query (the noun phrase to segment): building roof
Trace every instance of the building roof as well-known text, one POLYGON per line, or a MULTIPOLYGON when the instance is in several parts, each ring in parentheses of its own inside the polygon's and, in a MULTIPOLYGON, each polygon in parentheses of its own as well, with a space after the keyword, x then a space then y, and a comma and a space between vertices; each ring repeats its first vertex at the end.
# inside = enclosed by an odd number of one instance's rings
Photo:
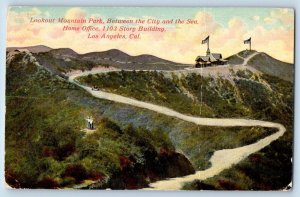
POLYGON ((202 61, 206 62, 209 61, 209 56, 197 56, 196 61, 202 61))
POLYGON ((212 53, 206 56, 197 56, 196 61, 207 62, 213 62, 220 61, 224 62, 227 61, 222 59, 222 54, 218 53, 212 53))
POLYGON ((222 54, 218 53, 212 53, 211 56, 217 60, 222 59, 222 54))

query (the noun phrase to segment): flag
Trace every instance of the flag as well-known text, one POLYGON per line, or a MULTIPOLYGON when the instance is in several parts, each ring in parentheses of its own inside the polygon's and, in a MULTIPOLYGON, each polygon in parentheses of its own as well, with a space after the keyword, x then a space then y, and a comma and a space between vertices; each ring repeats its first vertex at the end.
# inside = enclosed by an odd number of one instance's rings
POLYGON ((207 36, 203 41, 202 39, 202 44, 205 44, 209 42, 209 36, 207 36))
POLYGON ((250 44, 251 42, 251 36, 249 39, 245 40, 244 39, 244 44, 250 44))

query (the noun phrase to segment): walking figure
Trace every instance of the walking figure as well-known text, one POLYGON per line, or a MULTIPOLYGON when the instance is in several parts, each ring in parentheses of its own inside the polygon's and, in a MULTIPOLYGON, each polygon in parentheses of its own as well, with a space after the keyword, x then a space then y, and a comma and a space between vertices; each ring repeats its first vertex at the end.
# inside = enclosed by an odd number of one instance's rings
POLYGON ((93 118, 91 117, 89 117, 85 120, 87 120, 87 129, 94 129, 93 120, 93 118))

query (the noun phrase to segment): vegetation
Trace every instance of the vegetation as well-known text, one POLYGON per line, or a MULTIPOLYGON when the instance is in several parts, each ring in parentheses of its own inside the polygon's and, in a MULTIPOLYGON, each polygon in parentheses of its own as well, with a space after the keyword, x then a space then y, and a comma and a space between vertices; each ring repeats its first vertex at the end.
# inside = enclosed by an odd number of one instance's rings
POLYGON ((275 141, 265 148, 258 152, 253 154, 232 168, 226 170, 216 176, 203 181, 198 180, 187 184, 182 189, 191 190, 201 190, 205 189, 212 190, 282 190, 292 181, 292 164, 291 160, 293 151, 292 152, 293 132, 293 87, 291 83, 287 81, 264 74, 260 78, 269 84, 272 90, 272 94, 268 94, 268 91, 262 88, 261 84, 252 83, 252 85, 247 84, 245 80, 242 80, 237 83, 241 90, 245 90, 241 94, 248 105, 252 107, 252 111, 260 112, 255 114, 256 117, 282 123, 286 127, 287 131, 282 137, 275 141), (251 95, 256 93, 257 95, 256 99, 252 99, 251 95))
POLYGON ((130 189, 144 187, 151 181, 158 180, 164 178, 186 175, 194 172, 193 166, 184 156, 176 152, 166 133, 159 129, 150 131, 142 128, 134 128, 130 125, 124 128, 112 121, 99 115, 89 108, 83 107, 72 100, 70 96, 75 93, 80 96, 87 96, 75 86, 48 72, 31 62, 25 63, 23 54, 18 54, 7 67, 6 133, 5 176, 7 183, 13 187, 20 188, 51 188, 74 187, 89 180, 96 182, 107 180, 97 187, 102 188, 108 187, 120 189, 125 188, 130 189), (84 117, 92 114, 98 127, 93 134, 87 134, 82 130, 85 126, 84 117))
POLYGON ((258 119, 267 120, 277 120, 286 113, 292 114, 292 83, 265 74, 261 75, 254 74, 249 70, 240 71, 235 72, 234 84, 225 79, 209 77, 202 77, 194 73, 188 75, 180 78, 174 74, 171 78, 165 77, 161 72, 139 71, 140 72, 130 71, 112 72, 87 76, 79 78, 79 81, 90 86, 95 86, 106 91, 123 95, 135 98, 139 100, 150 102, 169 107, 184 114, 208 117, 237 117, 258 119))
MULTIPOLYGON (((56 57, 52 54, 49 52, 43 52, 45 53, 40 53, 36 54, 36 56, 39 62, 45 66, 50 70, 56 74, 64 73, 68 72, 72 70, 90 70, 97 65, 97 64, 92 61, 76 58, 68 57, 56 57)), ((105 63, 104 67, 109 67, 109 65, 105 63)))
MULTIPOLYGON (((293 102, 293 85, 291 82, 284 80, 265 74, 256 74, 248 70, 240 70, 235 72, 233 70, 234 84, 223 78, 203 77, 196 74, 190 74, 179 77, 175 75, 166 78, 162 73, 145 71, 137 72, 124 72, 93 75, 79 78, 81 82, 91 86, 95 85, 106 91, 115 93, 166 106, 183 113, 193 115, 209 117, 236 117, 257 119, 281 123, 287 128, 287 132, 280 139, 261 151, 251 156, 242 162, 236 167, 228 170, 221 174, 221 175, 200 183, 196 181, 185 186, 184 189, 203 189, 207 188, 222 189, 259 189, 263 190, 274 189, 279 189, 287 185, 291 179, 291 166, 290 159, 292 155, 293 102), (261 159, 253 165, 253 157, 257 156, 261 159), (267 180, 267 176, 272 177, 267 180), (278 148, 281 147, 283 151, 278 148)), ((180 130, 171 131, 170 135, 175 146, 184 152, 197 169, 204 169, 209 167, 209 159, 211 155, 215 150, 238 147, 255 141, 275 131, 262 128, 220 128, 197 126, 190 126, 180 130)))
MULTIPOLYGON (((24 54, 20 53, 7 66, 6 119, 5 150, 5 177, 8 184, 18 188, 96 188, 133 189, 146 187, 149 182, 171 177, 181 176, 193 173, 195 169, 204 169, 209 167, 209 158, 216 149, 233 148, 252 143, 274 132, 273 129, 254 127, 242 127, 226 128, 199 126, 149 111, 94 98, 70 83, 29 61, 24 61, 24 54), (96 130, 91 134, 84 133, 85 123, 84 118, 91 114, 95 120, 96 130), (175 151, 179 149, 182 154, 175 151)), ((91 75, 78 79, 83 83, 116 93, 165 106, 186 114, 209 117, 238 117, 259 119, 282 123, 288 130, 283 137, 259 152, 252 155, 241 163, 217 176, 202 182, 196 181, 186 185, 183 189, 280 189, 291 180, 291 165, 290 160, 292 152, 293 96, 292 83, 265 74, 259 75, 247 70, 233 73, 234 79, 233 83, 223 78, 204 77, 194 74, 183 76, 172 75, 167 77, 161 72, 112 72, 105 74, 91 75)), ((57 62, 58 67, 64 68, 65 63, 57 62)), ((78 63, 74 63, 75 69, 78 63)))
POLYGON ((177 139, 181 139, 176 144, 188 157, 194 164, 198 170, 203 170, 209 168, 210 164, 209 160, 212 155, 216 150, 236 148, 242 146, 256 142, 259 139, 261 139, 271 134, 277 130, 272 129, 256 127, 238 127, 224 128, 201 126, 196 126, 188 129, 187 131, 174 134, 177 139))
POLYGON ((258 152, 251 155, 247 158, 235 166, 222 172, 222 173, 206 180, 202 181, 197 180, 190 183, 184 185, 183 189, 188 190, 260 190, 281 190, 285 188, 291 181, 292 173, 292 164, 291 160, 292 156, 292 152, 291 145, 292 141, 291 136, 291 131, 288 131, 284 136, 270 145, 258 152))

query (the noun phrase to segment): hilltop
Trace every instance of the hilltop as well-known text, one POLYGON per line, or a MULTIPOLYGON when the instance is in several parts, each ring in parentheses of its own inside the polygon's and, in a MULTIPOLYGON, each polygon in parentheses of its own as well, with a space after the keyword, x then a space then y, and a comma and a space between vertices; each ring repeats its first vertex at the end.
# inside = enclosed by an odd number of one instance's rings
POLYGON ((259 71, 266 74, 278 77, 278 78, 293 82, 294 78, 294 65, 289 63, 283 62, 274 58, 267 54, 263 52, 258 52, 253 50, 249 51, 245 50, 226 58, 228 60, 228 64, 234 65, 238 65, 243 64, 244 59, 248 57, 254 53, 258 53, 258 54, 254 56, 247 62, 247 66, 254 68, 259 71))
POLYGON ((35 46, 19 47, 7 47, 7 51, 9 52, 19 49, 19 50, 23 50, 25 49, 33 53, 47 52, 53 49, 49 47, 44 45, 37 45, 35 46))

